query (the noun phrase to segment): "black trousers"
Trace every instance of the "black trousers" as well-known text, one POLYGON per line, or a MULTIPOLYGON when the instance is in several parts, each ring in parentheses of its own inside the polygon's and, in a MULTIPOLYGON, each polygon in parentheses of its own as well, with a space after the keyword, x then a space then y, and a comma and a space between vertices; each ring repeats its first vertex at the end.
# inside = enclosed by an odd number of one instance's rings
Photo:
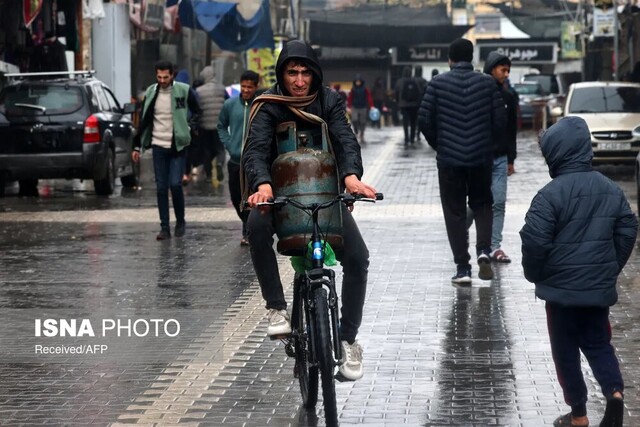
POLYGON ((482 252, 489 253, 491 249, 491 237, 493 216, 492 207, 493 202, 491 189, 492 177, 492 164, 478 167, 439 167, 438 173, 439 177, 440 195, 448 238, 453 253, 454 261, 457 265, 469 266, 470 257, 469 252, 469 238, 466 223, 467 212, 466 208, 468 196, 468 204, 474 214, 477 235, 476 250, 477 256, 482 252))
POLYGON ((623 392, 624 384, 615 352, 611 342, 611 330, 608 307, 569 307, 547 302, 546 306, 547 321, 552 353, 559 381, 563 391, 565 401, 572 409, 574 416, 586 416, 586 405, 588 394, 581 367, 580 356, 580 350, 584 354, 606 398, 611 398, 614 392, 623 392))
POLYGON ((228 182, 231 200, 232 204, 234 207, 238 216, 241 220, 243 225, 243 236, 246 236, 246 223, 249 212, 245 211, 241 211, 241 196, 240 173, 240 165, 230 161, 227 163, 228 175, 228 182))
POLYGON ((402 107, 403 124, 405 143, 412 143, 415 141, 417 120, 419 107, 402 107))
MULTIPOLYGON (((343 279, 341 297, 342 303, 340 329, 340 338, 352 343, 355 339, 362 320, 369 264, 369 252, 356 224, 350 212, 343 208, 343 232, 344 246, 342 250, 336 252, 336 258, 340 261, 343 268, 343 279)), ((252 209, 249 215, 247 225, 247 233, 253 265, 265 300, 267 309, 286 309, 287 305, 284 295, 275 252, 273 248, 275 228, 272 212, 264 213, 258 209, 252 209)))

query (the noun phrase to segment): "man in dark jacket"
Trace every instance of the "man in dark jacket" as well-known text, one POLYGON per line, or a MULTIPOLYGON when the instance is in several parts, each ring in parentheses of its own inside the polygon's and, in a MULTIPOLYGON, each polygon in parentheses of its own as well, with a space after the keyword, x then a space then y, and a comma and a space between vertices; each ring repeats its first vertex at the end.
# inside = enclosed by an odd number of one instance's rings
POLYGON ((537 297, 546 301, 547 321, 553 358, 566 403, 571 406, 571 413, 559 417, 554 425, 589 425, 586 413, 587 391, 580 365, 580 349, 584 353, 608 402, 602 426, 622 426, 624 385, 615 353, 610 341, 609 307, 617 303, 616 280, 629 257, 636 241, 638 222, 622 191, 614 182, 592 169, 592 152, 590 132, 585 121, 578 117, 566 117, 548 129, 541 137, 540 145, 553 180, 539 191, 533 200, 520 233, 522 240, 522 261, 525 277, 535 284, 537 297))
POLYGON ((358 137, 359 143, 365 143, 364 133, 365 131, 368 118, 368 112, 374 106, 372 96, 362 77, 358 74, 354 79, 352 88, 347 98, 347 111, 349 112, 355 133, 358 137))
POLYGON ((465 39, 456 39, 449 45, 449 55, 450 71, 434 77, 429 84, 419 110, 419 126, 428 143, 436 150, 441 200, 448 237, 457 269, 452 279, 453 283, 468 284, 472 282, 468 238, 466 204, 468 195, 468 203, 474 214, 477 233, 476 251, 480 280, 490 280, 493 276, 490 259, 492 222, 492 199, 491 188, 494 138, 502 130, 505 122, 505 106, 495 82, 491 77, 474 71, 471 63, 473 56, 473 44, 465 39))
POLYGON ((416 126, 418 111, 422 97, 424 88, 421 88, 418 81, 411 76, 412 70, 410 66, 404 66, 402 76, 395 84, 395 96, 399 107, 402 113, 402 120, 403 124, 405 148, 413 147, 415 142, 416 132, 416 126))
MULTIPOLYGON (((374 198, 376 192, 374 188, 360 181, 363 171, 359 144, 347 121, 343 102, 338 93, 322 85, 323 75, 315 53, 309 45, 299 39, 287 42, 276 62, 277 84, 266 92, 264 96, 281 95, 280 102, 259 97, 254 101, 248 135, 241 160, 251 194, 247 200, 250 207, 273 199, 271 166, 277 155, 274 137, 276 128, 281 123, 295 121, 299 127, 310 126, 300 116, 309 113, 321 118, 326 122, 336 160, 341 185, 350 193, 355 193, 374 198)), ((355 339, 362 319, 369 261, 369 253, 351 213, 344 209, 343 214, 343 227, 344 249, 336 253, 343 266, 342 305, 342 316, 340 324, 340 336, 346 360, 339 368, 343 378, 353 381, 363 376, 362 359, 362 349, 355 339)), ((292 331, 273 245, 274 223, 272 212, 253 208, 249 216, 247 228, 252 260, 269 314, 268 334, 273 337, 287 335, 292 331)))
POLYGON ((500 263, 510 263, 510 259, 501 248, 503 227, 504 225, 507 190, 507 177, 514 173, 514 162, 516 157, 517 121, 517 101, 506 87, 506 81, 509 76, 511 65, 510 58, 496 51, 489 53, 484 66, 483 72, 493 77, 504 102, 507 118, 505 127, 495 135, 495 145, 492 180, 493 210, 493 220, 491 242, 491 260, 500 263))

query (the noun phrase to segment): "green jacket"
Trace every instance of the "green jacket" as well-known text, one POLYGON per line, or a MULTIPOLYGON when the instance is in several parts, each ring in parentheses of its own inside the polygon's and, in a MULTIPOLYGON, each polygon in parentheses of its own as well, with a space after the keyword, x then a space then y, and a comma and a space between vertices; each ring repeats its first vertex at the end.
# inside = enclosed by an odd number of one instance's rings
POLYGON ((252 101, 245 101, 239 96, 226 100, 219 115, 217 127, 219 138, 229 153, 231 162, 239 165, 242 149, 243 142, 246 135, 251 103, 252 101))
MULTIPOLYGON (((172 90, 173 141, 176 151, 180 151, 190 144, 191 140, 191 123, 197 123, 201 114, 201 110, 197 100, 190 89, 189 85, 178 82, 173 82, 172 90)), ((138 132, 139 137, 134 140, 134 149, 146 149, 151 147, 153 127, 153 117, 158 90, 158 84, 152 84, 146 89, 143 105, 140 126, 138 132)))

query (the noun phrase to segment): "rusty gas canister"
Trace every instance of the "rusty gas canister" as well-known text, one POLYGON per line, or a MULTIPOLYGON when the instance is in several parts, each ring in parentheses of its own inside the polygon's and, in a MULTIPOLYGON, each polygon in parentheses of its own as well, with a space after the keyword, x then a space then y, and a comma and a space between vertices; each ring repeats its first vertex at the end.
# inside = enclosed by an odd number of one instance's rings
MULTIPOLYGON (((278 128, 284 137, 279 138, 278 149, 280 154, 272 164, 271 173, 274 193, 274 197, 289 197, 305 204, 326 202, 335 198, 339 191, 337 168, 335 160, 329 151, 324 137, 321 145, 308 140, 309 135, 295 130, 295 124, 287 123, 278 128)), ((275 227, 279 240, 277 246, 278 252, 285 255, 303 255, 313 231, 311 216, 292 206, 288 205, 275 211, 275 227)), ((320 211, 318 216, 320 228, 324 238, 336 251, 343 247, 341 203, 337 203, 333 207, 320 211)))

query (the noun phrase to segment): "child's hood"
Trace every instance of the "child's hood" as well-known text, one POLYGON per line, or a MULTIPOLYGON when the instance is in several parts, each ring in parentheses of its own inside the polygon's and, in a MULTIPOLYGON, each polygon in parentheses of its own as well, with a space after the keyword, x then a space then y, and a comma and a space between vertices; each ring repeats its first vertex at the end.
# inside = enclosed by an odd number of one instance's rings
POLYGON ((590 131, 584 119, 574 116, 569 116, 562 119, 545 131, 540 138, 540 145, 541 149, 549 168, 549 172, 552 178, 567 173, 588 171, 592 169, 592 163, 593 153, 591 143, 590 131))

